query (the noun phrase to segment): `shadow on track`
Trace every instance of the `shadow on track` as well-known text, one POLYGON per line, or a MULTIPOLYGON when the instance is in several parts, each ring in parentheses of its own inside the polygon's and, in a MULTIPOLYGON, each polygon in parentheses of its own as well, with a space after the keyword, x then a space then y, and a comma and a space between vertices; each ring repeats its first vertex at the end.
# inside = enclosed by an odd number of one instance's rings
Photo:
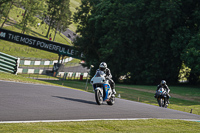
POLYGON ((58 96, 51 96, 53 97, 62 99, 74 101, 84 103, 91 104, 95 104, 96 106, 96 102, 89 101, 81 99, 77 99, 64 97, 58 96))

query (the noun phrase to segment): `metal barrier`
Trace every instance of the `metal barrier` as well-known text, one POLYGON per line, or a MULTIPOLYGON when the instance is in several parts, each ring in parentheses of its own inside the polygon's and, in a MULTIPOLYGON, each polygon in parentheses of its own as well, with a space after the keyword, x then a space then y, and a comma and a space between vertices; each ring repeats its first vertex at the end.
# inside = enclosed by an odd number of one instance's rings
POLYGON ((0 72, 6 72, 14 74, 17 74, 18 66, 19 66, 20 58, 15 57, 4 53, 0 52, 0 72))

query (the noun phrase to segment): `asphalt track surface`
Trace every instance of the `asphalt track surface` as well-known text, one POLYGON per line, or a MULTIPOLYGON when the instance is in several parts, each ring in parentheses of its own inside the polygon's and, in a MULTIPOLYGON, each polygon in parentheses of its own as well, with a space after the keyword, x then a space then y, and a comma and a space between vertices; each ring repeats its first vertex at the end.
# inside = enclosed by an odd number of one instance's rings
POLYGON ((41 85, 21 83, 2 81, 0 81, 0 122, 4 121, 31 121, 54 120, 68 120, 91 119, 124 119, 147 118, 177 119, 191 120, 200 121, 200 115, 197 115, 165 108, 160 108, 160 107, 132 101, 116 98, 116 103, 112 106, 110 106, 105 103, 102 105, 97 105, 94 97, 94 93, 90 93, 86 92, 62 87, 58 87, 45 85, 41 85))

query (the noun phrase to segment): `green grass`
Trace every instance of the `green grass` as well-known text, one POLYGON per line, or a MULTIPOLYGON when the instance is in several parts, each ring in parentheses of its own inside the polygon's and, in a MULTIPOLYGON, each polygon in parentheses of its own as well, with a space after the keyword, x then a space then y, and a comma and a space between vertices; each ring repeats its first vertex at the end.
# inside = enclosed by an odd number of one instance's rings
POLYGON ((28 83, 43 84, 47 84, 52 85, 54 84, 43 82, 45 81, 36 80, 28 78, 18 75, 11 74, 2 72, 0 72, 0 80, 5 80, 9 81, 22 82, 28 83))
POLYGON ((37 78, 41 79, 43 78, 46 79, 51 79, 52 80, 53 79, 58 80, 58 78, 56 77, 46 75, 36 74, 17 74, 23 77, 28 78, 39 79, 37 78))
MULTIPOLYGON (((192 86, 186 85, 174 86, 168 85, 168 86, 170 89, 170 93, 178 94, 184 96, 190 96, 194 97, 195 96, 200 97, 200 86, 192 86), (184 87, 181 87, 182 86, 184 87)), ((145 85, 147 86, 144 85, 140 86, 142 85, 124 85, 124 84, 122 85, 118 84, 118 86, 128 87, 137 88, 148 90, 150 90, 155 91, 157 88, 157 86, 153 86, 147 85, 149 86, 145 85)))
MULTIPOLYGON (((133 132, 142 132, 147 133, 158 132, 158 130, 154 130, 159 128, 159 132, 174 132, 197 133, 199 132, 200 124, 199 122, 194 122, 178 120, 169 120, 151 119, 146 120, 140 120, 132 121, 134 120, 116 121, 95 121, 73 122, 67 122, 45 123, 29 123, 7 124, 0 124, 0 132, 4 132, 4 133, 8 132, 19 133, 35 132, 39 133, 52 132, 94 132, 98 133, 99 132, 128 132, 126 133, 133 132)), ((61 81, 41 81, 23 77, 19 75, 8 74, 0 72, 0 80, 7 80, 11 81, 42 84, 59 86, 68 87, 73 89, 77 89, 85 91, 85 81, 75 81, 71 80, 61 81)), ((139 96, 139 102, 143 102, 157 106, 156 99, 153 98, 153 94, 148 92, 134 90, 129 88, 116 87, 118 94, 120 93, 122 98, 130 100, 138 101, 139 96)), ((199 101, 191 101, 180 99, 175 98, 171 98, 169 108, 182 111, 189 112, 192 107, 193 109, 193 114, 200 114, 200 105, 199 101)), ((88 92, 93 92, 92 86, 88 83, 88 92)), ((140 86, 141 88, 146 88, 146 86, 140 86)), ((147 89, 140 89, 143 90, 147 89)), ((183 88, 185 87, 180 87, 183 88)))
POLYGON ((0 51, 7 54, 17 57, 21 58, 26 57, 33 58, 37 58, 49 60, 57 60, 58 56, 57 54, 52 53, 45 51, 33 48, 23 45, 13 43, 1 40, 0 41, 0 51))
POLYGON ((123 120, 113 121, 95 121, 73 122, 67 122, 45 123, 29 123, 7 124, 0 124, 0 132, 5 133, 11 133, 9 132, 16 133, 47 133, 51 132, 56 133, 62 133, 66 132, 71 133, 108 133, 106 132, 114 133, 118 132, 135 133, 135 132, 140 133, 155 133, 159 132, 166 133, 199 133, 200 124, 199 122, 195 122, 179 120, 167 120, 151 119, 148 119, 144 120, 127 120, 121 121, 123 120))

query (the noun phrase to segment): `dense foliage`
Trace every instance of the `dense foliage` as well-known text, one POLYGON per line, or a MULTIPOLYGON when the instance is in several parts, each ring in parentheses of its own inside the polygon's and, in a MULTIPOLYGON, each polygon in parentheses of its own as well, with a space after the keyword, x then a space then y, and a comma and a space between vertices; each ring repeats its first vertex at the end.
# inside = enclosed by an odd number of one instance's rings
POLYGON ((200 71, 200 36, 199 32, 200 20, 200 1, 194 0, 172 0, 168 1, 158 0, 142 0, 138 1, 130 0, 82 0, 82 4, 75 15, 74 20, 78 25, 77 31, 81 37, 76 40, 75 45, 78 50, 84 53, 87 67, 92 63, 97 68, 100 62, 103 61, 107 62, 109 68, 110 68, 115 80, 122 75, 127 75, 128 80, 130 83, 141 84, 149 84, 158 83, 162 78, 172 83, 177 82, 180 69, 183 63, 191 69, 189 76, 190 82, 195 83, 199 81, 200 71))

